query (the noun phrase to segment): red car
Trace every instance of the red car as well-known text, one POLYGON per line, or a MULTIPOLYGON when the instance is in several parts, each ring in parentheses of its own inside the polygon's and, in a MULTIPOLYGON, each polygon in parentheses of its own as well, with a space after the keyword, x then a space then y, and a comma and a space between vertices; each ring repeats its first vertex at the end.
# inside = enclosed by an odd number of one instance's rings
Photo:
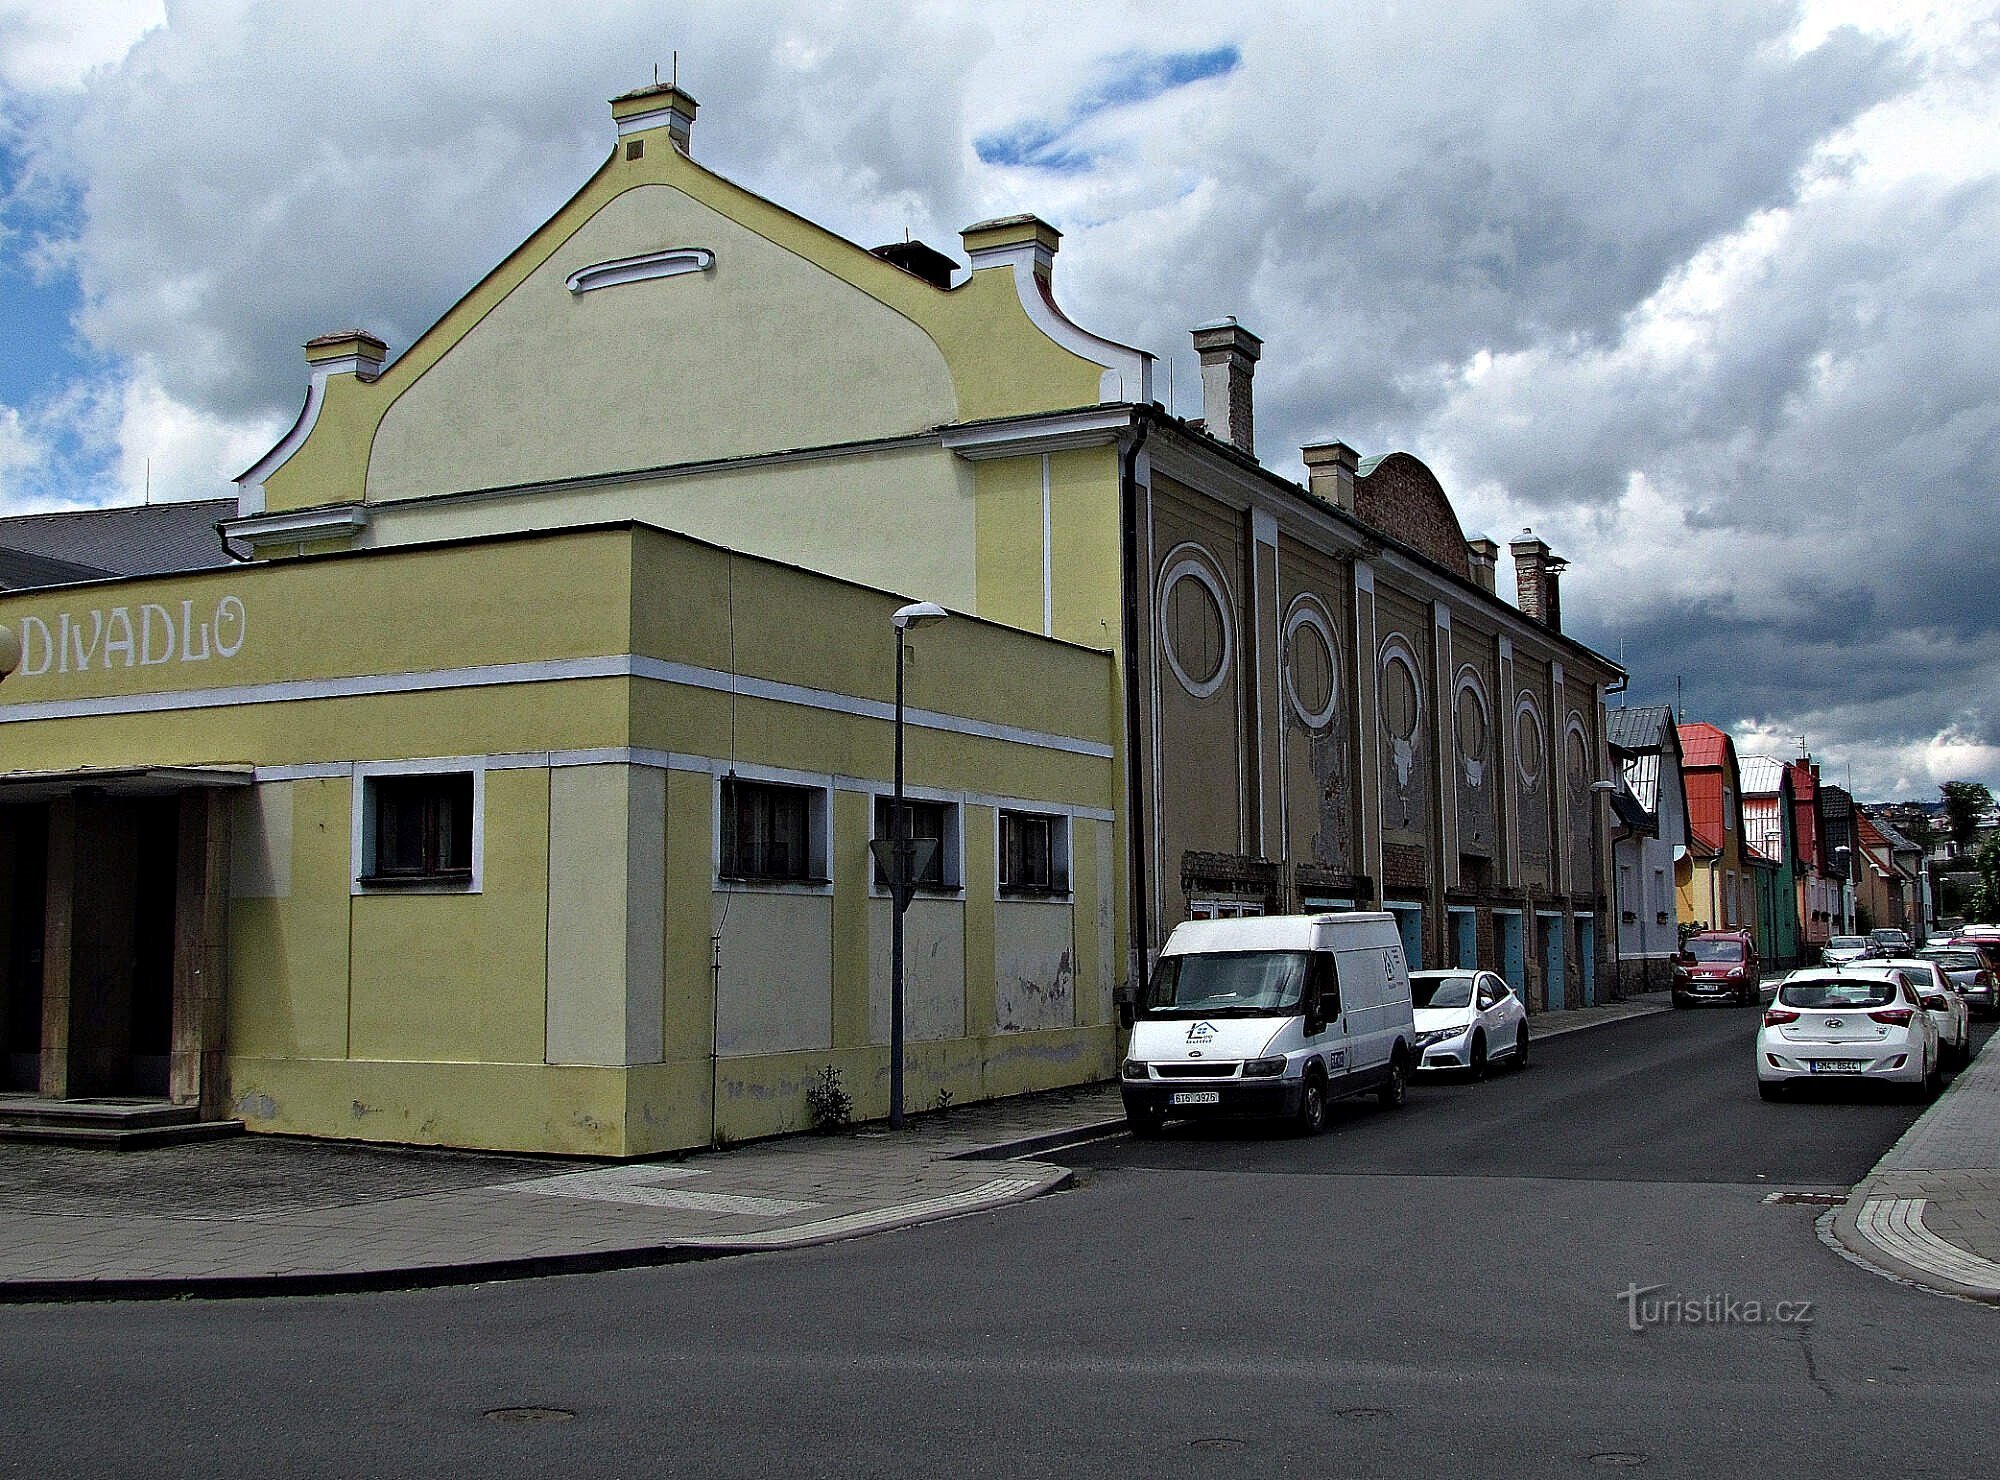
POLYGON ((1672 989, 1674 1007, 1685 1007, 1701 1002, 1719 1001, 1739 1005, 1753 1005, 1761 1000, 1761 967, 1754 939, 1747 931, 1706 931, 1688 937, 1674 959, 1672 989))

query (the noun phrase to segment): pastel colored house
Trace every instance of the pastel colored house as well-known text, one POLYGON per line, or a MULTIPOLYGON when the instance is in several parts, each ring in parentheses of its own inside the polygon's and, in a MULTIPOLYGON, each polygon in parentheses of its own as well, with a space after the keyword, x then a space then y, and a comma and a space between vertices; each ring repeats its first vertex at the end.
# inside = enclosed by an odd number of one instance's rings
POLYGON ((1658 705, 1607 710, 1607 732, 1613 759, 1620 769, 1626 793, 1619 800, 1621 824, 1614 832, 1614 898, 1621 922, 1617 949, 1622 989, 1663 990, 1671 985, 1671 961, 1679 943, 1675 886, 1676 872, 1689 852, 1690 834, 1679 737, 1670 706, 1658 705), (1631 815, 1623 808, 1625 798, 1631 799, 1631 815))
POLYGON ((1750 862, 1757 889, 1757 937, 1760 955, 1772 965, 1794 965, 1802 959, 1802 925, 1798 911, 1803 866, 1797 835, 1797 804, 1793 772, 1786 763, 1768 755, 1741 758, 1742 813, 1746 842, 1752 851, 1750 862))
POLYGON ((1680 923, 1706 929, 1757 931, 1756 887, 1745 842, 1741 808, 1742 786, 1735 748, 1729 736, 1713 725, 1699 722, 1678 725, 1689 814, 1691 847, 1676 876, 1677 912, 1680 923))

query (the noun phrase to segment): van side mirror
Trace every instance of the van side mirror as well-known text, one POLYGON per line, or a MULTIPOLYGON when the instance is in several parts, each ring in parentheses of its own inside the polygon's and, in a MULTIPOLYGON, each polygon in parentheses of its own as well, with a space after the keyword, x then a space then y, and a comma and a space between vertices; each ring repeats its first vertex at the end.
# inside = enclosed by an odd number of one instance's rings
POLYGON ((1130 987, 1117 989, 1116 1002, 1118 1020, 1121 1027, 1128 1030, 1135 1025, 1135 1010, 1130 987))
POLYGON ((1309 1038, 1325 1031, 1326 1022, 1318 1002, 1308 1002, 1305 1011, 1303 1025, 1304 1034, 1309 1038))

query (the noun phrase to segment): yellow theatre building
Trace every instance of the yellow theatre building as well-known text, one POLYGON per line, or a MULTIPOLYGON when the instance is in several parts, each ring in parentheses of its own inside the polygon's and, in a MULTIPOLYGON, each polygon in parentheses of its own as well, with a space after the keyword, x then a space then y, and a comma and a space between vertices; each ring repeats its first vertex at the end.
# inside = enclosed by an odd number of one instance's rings
POLYGON ((1255 337, 1229 321, 1197 330, 1209 424, 1182 423, 1155 407, 1152 358, 1070 323, 1050 290, 1060 234, 1032 215, 967 228, 961 264, 915 242, 867 251, 702 168, 689 152, 696 104, 673 86, 615 99, 610 157, 580 191, 400 355, 359 330, 312 339, 298 424, 239 478, 207 568, 136 574, 68 552, 10 591, 1 530, 0 1044, 14 1095, 163 1096, 262 1131, 627 1157, 803 1128, 811 1079, 833 1065, 865 1118, 887 1108, 890 908, 868 845, 889 834, 898 608, 923 599, 951 614, 907 636, 908 774, 915 834, 938 844, 906 921, 910 1107, 1109 1078, 1118 1063, 1114 995, 1189 915, 1352 905, 1395 908, 1414 959, 1498 958, 1538 1007, 1590 1000, 1602 923, 1604 836, 1588 785, 1608 772, 1601 707, 1617 667, 1563 635, 1547 546, 1516 542, 1521 604, 1495 595, 1493 542, 1466 539, 1435 477, 1406 453, 1362 461, 1338 442, 1307 449, 1310 489, 1262 470, 1251 444, 1255 337))

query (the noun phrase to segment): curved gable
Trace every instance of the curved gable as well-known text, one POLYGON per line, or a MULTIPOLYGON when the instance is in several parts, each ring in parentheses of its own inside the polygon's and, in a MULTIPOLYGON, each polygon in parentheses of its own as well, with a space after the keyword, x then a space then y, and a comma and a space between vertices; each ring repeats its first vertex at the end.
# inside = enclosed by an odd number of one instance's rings
POLYGON ((1438 479, 1424 463, 1408 453, 1394 452, 1360 463, 1355 488, 1355 515, 1368 525, 1408 545, 1463 578, 1472 579, 1466 541, 1461 525, 1438 479))
POLYGON ((950 371, 933 340, 901 313, 670 185, 645 183, 619 194, 591 216, 397 399, 382 419, 367 473, 370 500, 561 479, 913 432, 954 419, 958 410, 950 371), (688 253, 685 269, 632 277, 630 264, 671 254, 662 248, 688 253))

